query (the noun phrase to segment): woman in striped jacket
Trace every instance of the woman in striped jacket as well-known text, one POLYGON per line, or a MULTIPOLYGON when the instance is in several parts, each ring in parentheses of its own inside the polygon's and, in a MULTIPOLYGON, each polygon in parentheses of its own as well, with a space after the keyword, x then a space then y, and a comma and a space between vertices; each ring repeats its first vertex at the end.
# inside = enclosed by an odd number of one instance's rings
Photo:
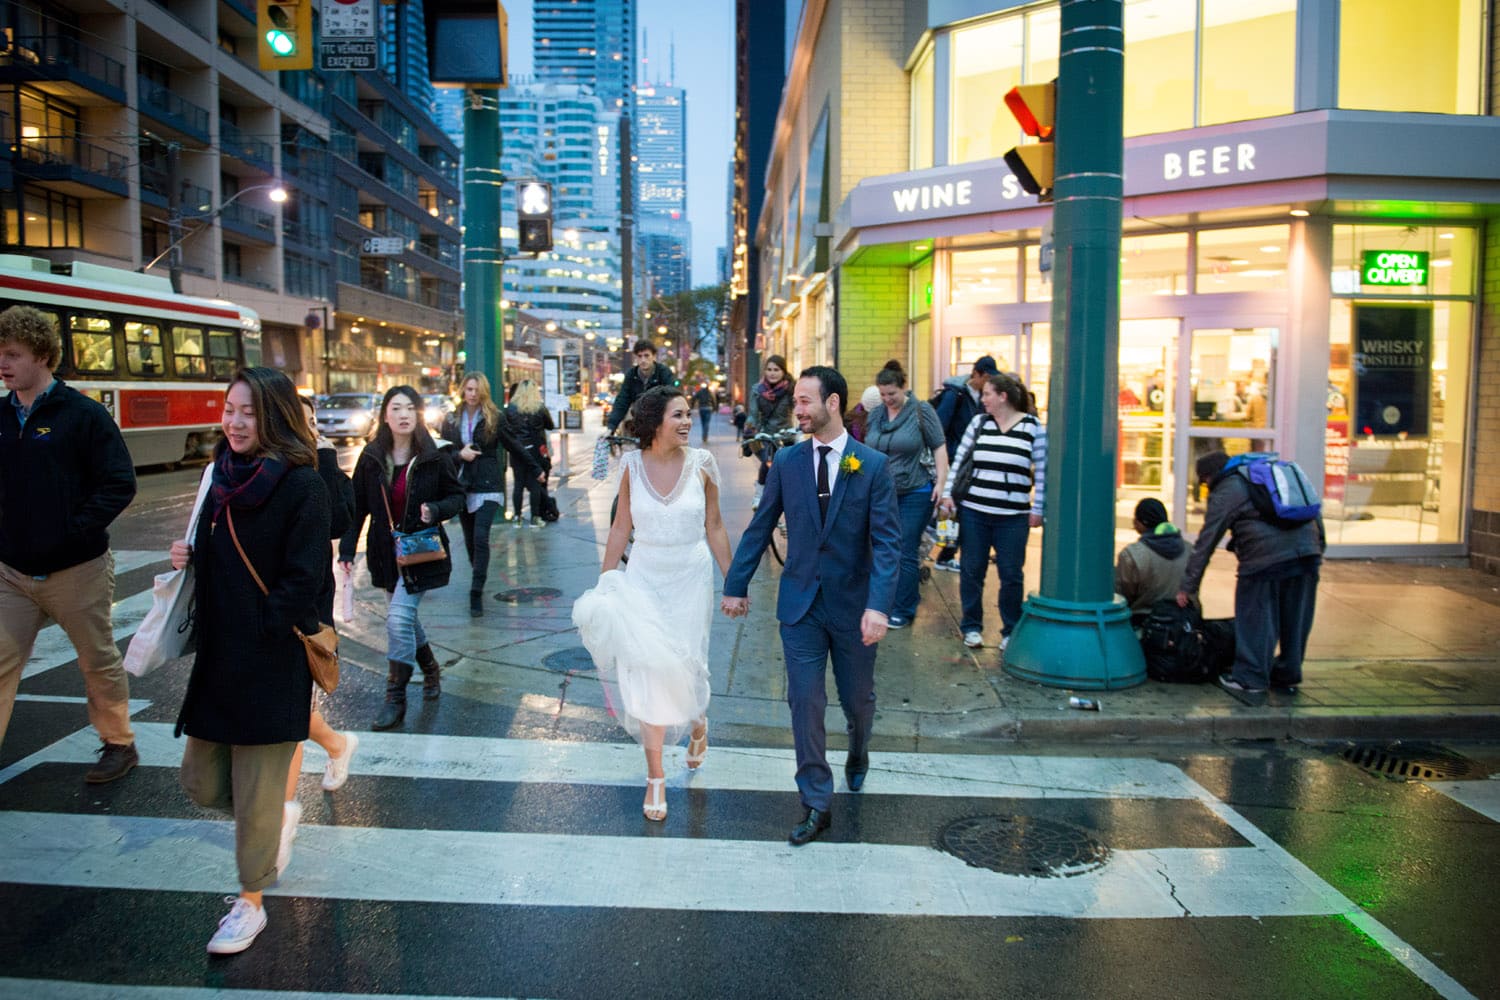
POLYGON ((1030 527, 1041 527, 1045 492, 1046 432, 1031 411, 1031 395, 1016 375, 1002 374, 989 378, 981 390, 981 413, 971 421, 957 447, 939 506, 946 514, 958 510, 961 545, 961 630, 965 644, 973 649, 983 645, 983 591, 986 568, 992 549, 1000 581, 999 608, 1002 624, 1000 648, 1003 652, 1021 615, 1024 592, 1024 561, 1030 527), (973 481, 963 496, 953 496, 955 474, 972 452, 973 481))

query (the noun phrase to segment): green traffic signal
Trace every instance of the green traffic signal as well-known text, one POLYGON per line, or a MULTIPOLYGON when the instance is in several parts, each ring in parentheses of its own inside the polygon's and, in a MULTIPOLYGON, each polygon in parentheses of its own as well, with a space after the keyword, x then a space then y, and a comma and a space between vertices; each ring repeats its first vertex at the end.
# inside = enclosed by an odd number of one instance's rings
POLYGON ((290 32, 293 26, 290 18, 284 8, 271 4, 265 13, 272 26, 264 33, 266 42, 276 55, 283 57, 293 54, 296 48, 296 39, 290 32))

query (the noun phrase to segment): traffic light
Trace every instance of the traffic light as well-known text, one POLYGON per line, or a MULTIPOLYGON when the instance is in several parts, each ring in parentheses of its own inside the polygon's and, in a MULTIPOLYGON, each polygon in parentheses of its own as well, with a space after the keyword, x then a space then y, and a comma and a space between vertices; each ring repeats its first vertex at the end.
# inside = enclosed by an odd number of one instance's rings
POLYGON ((536 253, 550 251, 553 247, 552 227, 553 211, 550 183, 536 181, 524 181, 519 186, 517 194, 518 222, 518 243, 520 251, 536 253))
POLYGON ((1043 201, 1050 201, 1054 180, 1055 150, 1054 141, 1055 135, 1056 79, 1048 83, 1015 86, 1005 94, 1004 101, 1026 135, 1036 138, 1038 142, 1015 147, 1004 154, 1004 159, 1024 190, 1039 197, 1043 201))
POLYGON ((313 65, 312 0, 258 0, 257 32, 260 68, 264 70, 294 70, 311 69, 313 65))

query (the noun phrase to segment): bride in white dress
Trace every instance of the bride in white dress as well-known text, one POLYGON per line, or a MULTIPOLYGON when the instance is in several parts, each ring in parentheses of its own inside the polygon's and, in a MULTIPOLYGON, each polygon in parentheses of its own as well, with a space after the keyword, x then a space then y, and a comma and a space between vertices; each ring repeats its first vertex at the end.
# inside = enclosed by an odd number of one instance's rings
POLYGON ((641 450, 624 454, 617 512, 610 530, 599 583, 576 600, 572 618, 596 665, 611 708, 645 752, 648 776, 643 813, 648 820, 663 821, 667 816, 662 749, 689 735, 687 767, 698 768, 707 752, 708 658, 709 629, 714 609, 713 561, 727 573, 732 554, 719 511, 719 469, 710 451, 687 447, 694 420, 689 403, 678 388, 657 387, 642 395, 631 411, 641 450), (628 563, 620 570, 622 553, 633 532, 634 540, 628 563))

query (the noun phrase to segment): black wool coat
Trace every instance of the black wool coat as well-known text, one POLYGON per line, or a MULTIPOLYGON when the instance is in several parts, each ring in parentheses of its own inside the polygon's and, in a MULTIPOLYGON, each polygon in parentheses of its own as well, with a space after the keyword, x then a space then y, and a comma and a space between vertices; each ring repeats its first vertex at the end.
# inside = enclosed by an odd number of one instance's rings
POLYGON ((451 552, 448 536, 440 523, 459 514, 465 507, 465 494, 446 449, 435 449, 418 454, 408 476, 404 510, 395 510, 390 491, 395 469, 387 453, 378 441, 366 445, 357 462, 354 474, 354 516, 340 544, 340 561, 352 562, 367 516, 370 524, 366 540, 366 559, 372 585, 393 593, 399 579, 405 581, 407 593, 417 593, 447 586, 452 567, 450 558, 398 568, 385 504, 391 502, 397 530, 407 534, 432 526, 422 523, 419 509, 424 502, 436 507, 436 524, 446 553, 451 552))
POLYGON ((292 630, 316 631, 320 622, 318 607, 331 606, 332 588, 329 553, 330 506, 327 489, 314 466, 299 466, 288 470, 267 499, 256 508, 233 508, 235 531, 247 557, 270 592, 263 596, 233 544, 224 511, 211 518, 211 497, 200 515, 193 547, 197 654, 177 722, 176 733, 225 744, 260 745, 304 740, 308 736, 312 682, 303 645, 292 630))
MULTIPOLYGON (((465 410, 461 408, 446 419, 441 430, 441 438, 452 445, 451 458, 464 488, 469 493, 503 492, 506 456, 510 455, 518 474, 524 475, 527 469, 536 467, 522 451, 511 420, 504 408, 499 410, 499 425, 495 434, 490 437, 486 421, 482 419, 476 424, 473 437, 479 456, 471 462, 464 462, 457 454, 464 447, 460 424, 465 410)), ((535 479, 536 471, 531 471, 531 478, 535 479)))

